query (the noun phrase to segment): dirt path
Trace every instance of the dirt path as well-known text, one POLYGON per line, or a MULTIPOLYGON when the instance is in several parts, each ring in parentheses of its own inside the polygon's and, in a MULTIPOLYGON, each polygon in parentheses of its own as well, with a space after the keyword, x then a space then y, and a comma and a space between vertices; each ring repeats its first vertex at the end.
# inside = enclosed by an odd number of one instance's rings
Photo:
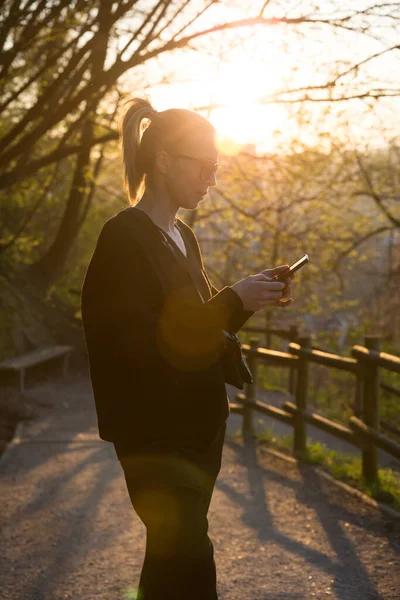
MULTIPOLYGON (((121 470, 111 445, 99 442, 88 380, 82 377, 71 377, 67 382, 36 387, 32 393, 44 400, 53 402, 53 408, 43 408, 41 418, 23 428, 22 443, 11 447, 0 465, 0 569, 1 577, 0 596, 2 600, 133 600, 144 554, 145 530, 130 505, 121 470)), ((400 596, 400 521, 385 516, 314 473, 311 468, 289 464, 255 446, 229 434, 224 450, 223 465, 209 511, 210 535, 214 544, 221 600, 290 600, 318 598, 341 600, 398 600, 400 596)))

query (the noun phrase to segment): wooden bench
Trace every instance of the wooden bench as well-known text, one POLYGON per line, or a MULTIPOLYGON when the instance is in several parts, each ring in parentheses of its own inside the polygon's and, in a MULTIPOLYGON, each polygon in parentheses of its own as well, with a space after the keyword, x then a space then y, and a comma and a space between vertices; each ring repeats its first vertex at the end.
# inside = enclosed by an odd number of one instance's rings
POLYGON ((66 345, 57 345, 38 348, 16 357, 0 362, 0 371, 7 372, 5 371, 19 372, 20 391, 24 393, 25 387, 25 370, 29 367, 38 365, 58 357, 64 357, 63 370, 63 374, 65 377, 68 371, 69 356, 74 347, 66 345))

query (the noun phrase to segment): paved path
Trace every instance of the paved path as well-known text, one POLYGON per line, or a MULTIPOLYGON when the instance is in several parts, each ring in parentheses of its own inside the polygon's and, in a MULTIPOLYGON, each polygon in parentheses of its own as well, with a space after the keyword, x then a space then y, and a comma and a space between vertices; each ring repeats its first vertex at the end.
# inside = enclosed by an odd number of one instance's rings
MULTIPOLYGON (((41 408, 41 417, 24 428, 21 444, 12 447, 0 465, 0 600, 133 600, 144 554, 145 530, 130 505, 121 470, 111 445, 99 442, 88 378, 71 376, 68 381, 38 386, 31 392, 32 396, 54 406, 41 408)), ((247 442, 229 435, 224 449, 223 465, 209 511, 210 535, 214 543, 221 600, 309 600, 315 598, 331 598, 337 600, 398 600, 400 596, 400 521, 383 515, 314 473, 310 468, 287 463, 247 442)))

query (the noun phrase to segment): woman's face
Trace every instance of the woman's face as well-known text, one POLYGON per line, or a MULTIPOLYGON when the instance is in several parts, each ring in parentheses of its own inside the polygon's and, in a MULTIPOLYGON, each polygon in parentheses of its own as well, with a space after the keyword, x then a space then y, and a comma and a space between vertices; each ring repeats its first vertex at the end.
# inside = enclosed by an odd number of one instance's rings
POLYGON ((165 177, 165 184, 169 196, 177 208, 195 209, 208 192, 208 188, 216 185, 216 175, 218 152, 215 143, 215 134, 211 131, 199 132, 180 146, 176 153, 170 153, 169 167, 165 177))

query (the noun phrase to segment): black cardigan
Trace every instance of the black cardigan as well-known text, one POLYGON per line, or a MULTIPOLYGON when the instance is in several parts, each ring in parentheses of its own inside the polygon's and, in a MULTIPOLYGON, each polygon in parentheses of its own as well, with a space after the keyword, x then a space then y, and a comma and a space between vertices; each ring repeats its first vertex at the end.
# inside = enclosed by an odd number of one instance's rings
POLYGON ((86 273, 82 291, 82 314, 100 437, 118 444, 132 452, 160 443, 172 448, 184 446, 206 451, 229 416, 229 406, 219 359, 223 345, 222 328, 235 334, 253 313, 244 309, 240 297, 229 287, 218 290, 211 285, 207 277, 196 237, 192 229, 178 218, 178 225, 189 251, 195 251, 208 285, 209 298, 203 303, 187 270, 174 255, 161 232, 148 215, 133 206, 122 211, 105 223, 86 273), (142 245, 138 243, 139 230, 142 239, 144 231, 149 252, 156 253, 171 284, 170 293, 166 294, 142 245))

